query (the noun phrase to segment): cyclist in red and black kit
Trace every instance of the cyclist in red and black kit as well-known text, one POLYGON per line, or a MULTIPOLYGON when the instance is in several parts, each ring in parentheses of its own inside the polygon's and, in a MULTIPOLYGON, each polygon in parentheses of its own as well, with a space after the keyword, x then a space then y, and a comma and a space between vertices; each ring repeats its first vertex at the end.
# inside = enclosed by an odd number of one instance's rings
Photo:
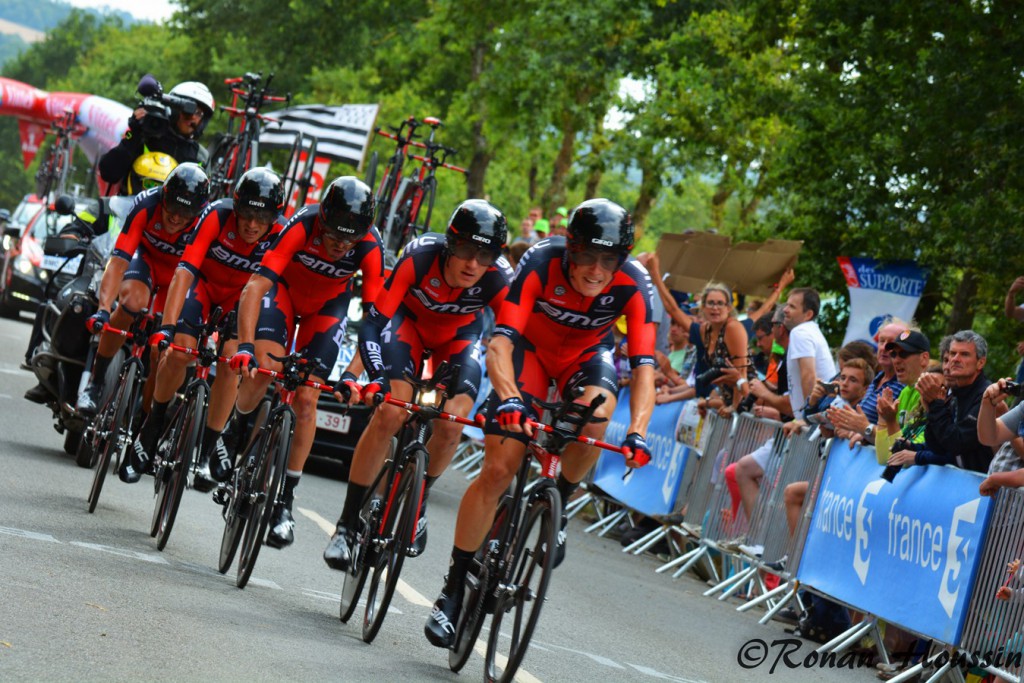
MULTIPOLYGON (((178 166, 169 174, 162 187, 150 189, 137 195, 105 268, 98 293, 98 311, 86 322, 90 331, 97 332, 108 322, 116 328, 127 329, 142 310, 150 308, 153 292, 157 295, 151 312, 156 313, 162 310, 168 286, 184 250, 187 235, 195 225, 209 198, 210 182, 204 171, 195 163, 185 163, 178 166), (117 309, 111 313, 115 299, 118 303, 117 309)), ((104 332, 101 336, 90 380, 79 399, 77 407, 80 413, 90 417, 96 413, 106 371, 111 360, 123 343, 124 337, 104 332)), ((151 391, 151 383, 147 383, 147 398, 151 391)))
MULTIPOLYGON (((654 326, 652 322, 652 292, 650 279, 643 267, 628 255, 635 240, 631 216, 623 208, 604 198, 582 202, 569 217, 567 238, 544 239, 525 253, 517 267, 515 279, 500 313, 487 356, 487 370, 494 388, 486 403, 485 454, 482 472, 468 487, 460 505, 448 575, 425 627, 426 638, 436 647, 452 646, 467 568, 491 526, 500 497, 506 492, 525 453, 533 429, 525 421, 534 415, 532 399, 545 400, 552 380, 564 395, 579 386, 585 390, 579 400, 587 404, 600 393, 607 399, 594 416, 609 419, 616 405, 617 375, 612 359, 613 344, 612 325, 625 314, 632 373, 629 432, 622 444, 627 450, 627 465, 634 467, 651 455, 644 438, 654 404, 654 326)), ((599 450, 576 442, 564 450, 557 487, 566 501, 599 457, 599 450)), ((584 427, 583 435, 601 439, 608 422, 597 422, 584 427)), ((564 558, 566 520, 564 514, 554 565, 564 558)))
MULTIPOLYGON (((267 168, 255 168, 246 172, 238 181, 233 196, 210 204, 201 216, 171 282, 164 311, 164 323, 151 338, 151 343, 173 340, 176 345, 195 348, 199 332, 213 308, 219 307, 226 313, 235 308, 242 290, 283 225, 280 213, 284 205, 284 186, 279 176, 267 168)), ((184 380, 186 369, 194 357, 169 349, 162 355, 157 373, 151 410, 134 445, 134 458, 128 478, 129 483, 137 481, 141 472, 135 468, 149 462, 163 430, 168 406, 184 380)), ((196 489, 209 490, 225 479, 231 463, 225 449, 213 464, 210 478, 203 467, 230 417, 237 391, 237 376, 224 364, 219 366, 210 394, 208 418, 199 459, 200 474, 195 481, 196 489)), ((230 356, 238 344, 233 338, 224 343, 224 353, 230 356)))
MULTIPOLYGON (((315 367, 310 379, 324 383, 336 362, 344 335, 355 272, 362 271, 362 294, 364 310, 374 303, 383 283, 383 253, 379 233, 372 226, 374 203, 372 190, 353 175, 338 178, 326 188, 322 202, 302 208, 288 222, 241 293, 238 321, 238 348, 231 360, 231 368, 244 374, 235 407, 236 423, 244 422, 265 394, 271 378, 254 372, 257 366, 278 370, 282 366, 268 355, 282 356, 289 352, 292 332, 300 318, 294 346, 315 367)), ((316 404, 319 393, 311 388, 299 387, 293 405, 297 419, 286 473, 283 500, 274 509, 266 543, 279 549, 294 542, 294 524, 291 512, 294 493, 311 447, 316 427, 316 404)))
MULTIPOLYGON (((473 407, 482 379, 480 338, 483 330, 482 309, 489 307, 497 313, 507 293, 513 271, 500 253, 507 240, 507 223, 504 214, 482 199, 464 201, 452 214, 445 236, 430 232, 408 245, 361 329, 359 343, 361 357, 370 381, 362 395, 371 404, 376 393, 390 393, 399 400, 409 400, 413 387, 404 379, 407 374, 419 378, 422 369, 419 365, 423 351, 430 348, 433 367, 445 361, 460 366, 455 395, 446 403, 446 411, 466 417, 473 407)), ((343 512, 323 557, 330 567, 341 570, 348 569, 351 543, 363 497, 384 463, 387 445, 406 420, 406 410, 382 403, 377 409, 354 451, 343 512)), ((409 556, 420 556, 426 545, 426 502, 429 489, 450 463, 461 435, 462 425, 437 419, 427 449, 430 455, 419 522, 409 556)), ((339 384, 343 399, 354 391, 355 376, 348 372, 339 384)))

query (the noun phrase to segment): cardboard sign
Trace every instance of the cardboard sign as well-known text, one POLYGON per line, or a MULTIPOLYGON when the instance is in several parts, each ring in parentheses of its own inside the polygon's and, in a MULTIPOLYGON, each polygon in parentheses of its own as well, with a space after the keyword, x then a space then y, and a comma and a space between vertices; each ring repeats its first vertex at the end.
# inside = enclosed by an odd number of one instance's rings
POLYGON ((698 294, 709 282, 722 282, 738 293, 759 297, 768 297, 772 292, 772 286, 777 283, 787 268, 794 266, 803 242, 791 240, 768 240, 762 243, 744 242, 733 244, 730 237, 706 232, 694 232, 686 234, 666 234, 661 236, 657 249, 662 273, 669 275, 667 282, 671 289, 698 294))

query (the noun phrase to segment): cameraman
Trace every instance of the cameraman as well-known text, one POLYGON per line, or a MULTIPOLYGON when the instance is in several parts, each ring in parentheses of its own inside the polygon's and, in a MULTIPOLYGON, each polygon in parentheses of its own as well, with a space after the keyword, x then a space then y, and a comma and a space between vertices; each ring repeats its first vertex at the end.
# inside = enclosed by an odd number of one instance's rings
POLYGON ((127 179, 136 159, 147 152, 161 152, 168 155, 177 163, 194 162, 203 165, 209 155, 197 141, 214 113, 215 101, 206 85, 193 81, 180 82, 165 95, 160 85, 152 75, 147 74, 139 81, 138 92, 145 98, 129 119, 128 130, 118 145, 108 151, 100 159, 98 165, 101 178, 111 185, 119 185, 120 194, 127 194, 127 179))

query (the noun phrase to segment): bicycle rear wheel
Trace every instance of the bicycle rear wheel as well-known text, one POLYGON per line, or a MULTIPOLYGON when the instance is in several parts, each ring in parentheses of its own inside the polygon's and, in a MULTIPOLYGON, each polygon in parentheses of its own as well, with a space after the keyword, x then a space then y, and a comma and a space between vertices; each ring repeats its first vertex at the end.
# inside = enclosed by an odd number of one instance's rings
MULTIPOLYGON (((168 481, 171 475, 173 448, 164 448, 168 458, 165 460, 159 456, 161 450, 158 445, 155 461, 154 482, 154 493, 155 503, 151 521, 150 536, 156 537, 163 513, 168 481)), ((168 425, 158 442, 176 442, 183 425, 185 416, 183 404, 177 402, 168 425)))
POLYGON ((187 486, 187 480, 193 460, 198 450, 205 421, 207 389, 200 380, 194 391, 181 408, 182 418, 180 429, 174 434, 175 438, 170 447, 170 457, 165 466, 166 477, 161 498, 159 521, 156 537, 158 550, 163 550, 168 542, 180 504, 183 492, 187 486))
POLYGON ((98 503, 107 472, 113 462, 114 468, 120 460, 119 452, 124 449, 130 436, 132 411, 136 401, 138 365, 128 361, 119 377, 117 389, 96 418, 96 424, 93 434, 93 447, 98 453, 92 486, 88 498, 88 512, 93 513, 98 503))
POLYGON ((406 452, 404 465, 399 476, 395 480, 385 506, 379 550, 376 555, 372 573, 369 578, 362 635, 365 642, 370 643, 374 640, 384 620, 396 587, 408 548, 413 540, 424 486, 427 455, 425 448, 420 443, 413 443, 406 452))
POLYGON ((258 456, 253 483, 257 486, 250 491, 251 503, 247 517, 246 528, 243 536, 236 585, 240 588, 244 588, 250 578, 267 530, 272 512, 280 490, 289 453, 292 435, 292 414, 285 410, 271 423, 266 441, 258 456))
MULTIPOLYGON (((377 545, 376 540, 383 506, 378 494, 378 489, 388 470, 387 466, 382 468, 376 479, 368 489, 362 504, 359 516, 359 528, 350 551, 351 555, 349 567, 344 576, 340 604, 339 618, 344 623, 348 622, 355 610, 371 567, 375 563, 374 554, 377 545)), ((391 437, 386 460, 391 461, 397 449, 397 438, 391 437)))
POLYGON ((243 534, 248 516, 250 493, 255 487, 255 455, 262 450, 265 433, 262 429, 269 411, 269 401, 263 401, 258 410, 254 431, 255 437, 244 435, 246 445, 242 456, 234 470, 229 488, 230 498, 223 512, 225 524, 220 547, 218 569, 221 574, 225 574, 232 564, 243 534))
POLYGON ((531 498, 516 536, 514 550, 507 565, 506 580, 500 582, 508 587, 499 595, 491 625, 485 662, 485 680, 505 683, 512 681, 525 655, 541 612, 552 571, 561 511, 561 501, 556 487, 548 485, 535 492, 531 498), (501 627, 507 616, 510 633, 504 634, 501 627))

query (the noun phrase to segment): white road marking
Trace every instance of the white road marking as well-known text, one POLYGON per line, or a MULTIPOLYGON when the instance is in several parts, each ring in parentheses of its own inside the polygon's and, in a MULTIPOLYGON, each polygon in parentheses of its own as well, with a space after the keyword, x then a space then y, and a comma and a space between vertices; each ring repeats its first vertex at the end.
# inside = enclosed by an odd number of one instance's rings
POLYGON ((5 534, 24 538, 32 540, 46 541, 48 542, 61 543, 56 538, 51 535, 12 528, 4 527, 0 527, 0 534, 5 534))
POLYGON ((69 544, 76 546, 107 553, 127 558, 139 560, 156 564, 170 565, 170 562, 160 555, 130 550, 98 544, 73 541, 69 544))

